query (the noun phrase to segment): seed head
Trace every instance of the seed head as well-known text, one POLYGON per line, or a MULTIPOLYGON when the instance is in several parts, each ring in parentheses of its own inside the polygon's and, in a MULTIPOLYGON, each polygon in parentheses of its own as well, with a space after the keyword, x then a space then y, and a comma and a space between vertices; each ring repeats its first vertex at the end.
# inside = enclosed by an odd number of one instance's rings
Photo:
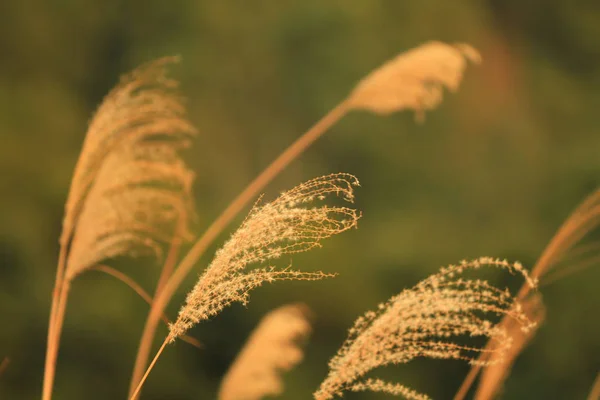
POLYGON ((466 336, 484 336, 499 344, 493 349, 496 357, 486 363, 490 364, 499 362, 513 342, 509 334, 502 326, 494 325, 490 317, 509 315, 525 332, 535 326, 507 290, 501 290, 482 280, 462 279, 464 271, 485 266, 497 267, 523 276, 530 285, 535 285, 520 264, 484 257, 443 268, 411 289, 407 289, 357 320, 351 330, 348 338, 338 353, 329 363, 330 373, 315 394, 315 399, 320 400, 330 399, 348 390, 355 391, 372 390, 403 396, 408 399, 424 399, 428 397, 400 384, 386 382, 376 379, 364 379, 365 375, 376 368, 391 364, 406 363, 417 357, 444 359, 461 359, 471 362, 477 362, 477 355, 483 349, 457 344, 453 339, 466 336))
POLYGON ((307 251, 320 246, 322 240, 355 227, 360 216, 356 210, 345 207, 313 205, 333 194, 351 203, 354 197, 354 186, 358 185, 357 178, 348 174, 333 174, 308 181, 282 194, 273 202, 262 205, 256 204, 241 226, 216 254, 213 260, 189 294, 176 322, 170 326, 169 340, 173 341, 195 324, 211 317, 233 302, 246 303, 251 290, 267 282, 278 280, 315 280, 324 278, 332 275, 321 272, 302 272, 286 268, 279 270, 272 266, 262 267, 248 270, 249 265, 262 264, 280 258, 284 255, 307 251))

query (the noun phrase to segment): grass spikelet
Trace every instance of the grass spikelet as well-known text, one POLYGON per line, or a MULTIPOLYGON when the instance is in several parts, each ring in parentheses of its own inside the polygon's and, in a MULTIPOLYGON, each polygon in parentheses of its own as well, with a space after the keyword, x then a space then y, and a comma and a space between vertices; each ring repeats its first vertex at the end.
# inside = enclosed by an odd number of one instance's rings
POLYGON ((311 273, 291 270, 289 267, 281 270, 270 267, 246 270, 249 265, 263 263, 279 258, 284 255, 307 251, 320 245, 321 240, 355 227, 360 216, 356 210, 344 207, 327 206, 323 205, 310 207, 313 203, 325 200, 327 196, 334 194, 346 201, 352 202, 354 187, 358 185, 357 179, 350 174, 333 174, 308 181, 289 191, 283 193, 273 202, 262 205, 255 205, 241 226, 216 254, 214 259, 187 297, 186 304, 182 307, 177 320, 171 327, 168 340, 173 341, 195 324, 211 317, 233 302, 247 302, 250 291, 263 283, 278 280, 312 280, 321 279, 330 275, 319 272, 311 273))
POLYGON ((177 58, 164 58, 142 66, 123 78, 120 84, 107 95, 91 121, 75 171, 66 207, 63 234, 73 234, 66 270, 65 279, 71 279, 86 268, 105 258, 140 251, 161 252, 157 240, 170 241, 177 216, 192 213, 190 194, 193 173, 188 170, 176 151, 186 145, 194 129, 184 116, 185 110, 180 98, 172 91, 178 83, 166 77, 166 66, 177 58))
POLYGON ((479 54, 473 47, 466 44, 451 45, 436 41, 431 41, 409 51, 402 53, 365 77, 356 87, 348 99, 349 107, 368 110, 380 114, 387 114, 405 109, 411 109, 415 111, 418 120, 422 120, 425 111, 433 109, 441 103, 444 86, 451 91, 456 91, 460 85, 467 60, 478 63, 482 60, 479 54))
POLYGON ((512 366, 519 355, 529 343, 534 336, 545 317, 545 308, 542 302, 541 295, 537 293, 522 301, 522 312, 536 325, 531 329, 526 331, 522 330, 518 322, 512 319, 508 319, 504 327, 513 341, 512 346, 506 353, 503 360, 493 365, 488 366, 482 373, 477 391, 474 398, 477 400, 484 400, 497 398, 500 392, 502 385, 509 373, 512 366))
POLYGON ((314 396, 318 400, 330 399, 347 391, 373 390, 403 396, 410 399, 424 399, 428 397, 399 384, 364 378, 373 369, 391 364, 406 363, 417 357, 444 359, 460 359, 475 363, 482 349, 458 344, 452 339, 468 336, 478 336, 487 337, 499 345, 494 350, 495 357, 486 362, 487 365, 499 362, 513 343, 508 331, 490 321, 490 316, 510 316, 525 332, 535 325, 523 311, 522 306, 515 302, 508 290, 501 290, 482 280, 463 279, 462 274, 467 270, 478 269, 483 266, 497 267, 523 276, 530 286, 537 285, 519 263, 510 264, 506 261, 484 257, 443 268, 438 272, 380 305, 377 310, 368 312, 356 321, 346 341, 336 356, 330 362, 330 372, 314 396))
POLYGON ((220 400, 257 400, 269 396, 275 396, 283 393, 283 382, 280 375, 284 371, 289 371, 303 359, 303 351, 301 345, 307 338, 311 331, 311 326, 307 317, 308 309, 300 304, 290 304, 275 309, 265 316, 254 331, 230 368, 222 382, 218 398, 220 400))

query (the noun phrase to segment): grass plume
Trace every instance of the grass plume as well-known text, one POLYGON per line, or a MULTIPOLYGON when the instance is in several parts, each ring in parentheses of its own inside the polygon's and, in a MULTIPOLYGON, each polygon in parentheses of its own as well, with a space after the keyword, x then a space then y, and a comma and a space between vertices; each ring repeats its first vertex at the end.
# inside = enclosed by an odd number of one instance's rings
MULTIPOLYGON (((191 215, 190 193, 193 174, 185 165, 169 142, 141 142, 131 146, 115 149, 105 159, 82 207, 69 253, 65 278, 71 280, 79 273, 105 259, 127 254, 136 255, 149 251, 162 259, 162 243, 168 243, 175 233, 176 222, 180 215, 191 215)), ((189 239, 191 234, 185 231, 184 235, 189 239)))
MULTIPOLYGON (((533 267, 531 274, 532 278, 540 281, 542 285, 546 282, 547 273, 555 268, 572 253, 578 253, 577 245, 588 235, 600 226, 600 189, 598 189, 583 200, 567 219, 562 224, 543 251, 533 267)), ((463 400, 473 384, 480 370, 480 365, 473 365, 456 394, 453 400, 463 400)), ((525 301, 529 294, 531 289, 529 285, 523 285, 517 295, 518 301, 525 301)), ((487 352, 481 354, 480 361, 483 363, 496 344, 490 341, 486 346, 487 352)), ((554 280, 557 275, 569 270, 563 265, 563 269, 555 269, 554 276, 550 275, 550 279, 554 280)), ((506 327, 510 326, 510 322, 506 319, 500 323, 506 327)), ((590 265, 587 258, 582 265, 590 265)), ((592 260, 596 261, 597 257, 592 256, 592 260)))
POLYGON ((336 195, 346 201, 352 202, 354 198, 354 186, 358 186, 358 180, 350 174, 333 174, 310 180, 282 194, 272 202, 262 205, 256 204, 239 228, 216 254, 214 260, 200 277, 197 283, 187 297, 185 306, 181 310, 175 323, 171 325, 168 340, 173 341, 194 325, 215 315, 232 302, 246 303, 251 290, 265 282, 271 282, 277 280, 313 280, 328 276, 321 272, 302 272, 286 268, 279 270, 273 267, 247 269, 254 264, 264 264, 288 254, 303 252, 320 246, 321 240, 356 227, 360 214, 352 208, 322 205, 308 208, 315 203, 325 200, 328 195, 336 195))
POLYGON ((219 400, 258 400, 268 396, 275 396, 283 394, 283 381, 280 374, 284 371, 289 371, 302 360, 303 356, 302 344, 307 338, 311 331, 307 307, 300 304, 288 304, 272 311, 263 318, 238 355, 222 381, 218 397, 219 400))
POLYGON ((65 207, 61 244, 66 246, 78 222, 79 216, 89 192, 106 160, 117 149, 129 149, 146 140, 157 140, 156 144, 168 144, 171 149, 187 145, 187 138, 196 131, 185 118, 185 108, 180 97, 173 91, 178 85, 177 81, 167 78, 166 73, 166 66, 179 60, 174 57, 166 57, 144 65, 122 78, 120 84, 107 95, 91 120, 74 173, 65 207))
POLYGON ((179 157, 178 150, 188 145, 194 129, 185 118, 185 109, 179 96, 174 92, 177 82, 166 77, 166 66, 177 59, 164 58, 142 66, 123 78, 120 84, 106 96, 90 123, 76 167, 65 207, 58 265, 50 315, 42 400, 51 399, 60 337, 70 284, 75 277, 104 259, 124 255, 133 255, 150 252, 160 254, 160 241, 169 241, 175 231, 176 221, 183 219, 187 224, 192 212, 190 191, 193 174, 179 157))
POLYGON ((485 365, 500 361, 512 344, 512 339, 504 328, 493 323, 489 316, 508 316, 524 330, 529 330, 535 325, 524 313, 520 304, 516 302, 508 290, 500 290, 483 280, 463 279, 462 274, 468 270, 475 270, 485 266, 497 267, 512 273, 521 275, 532 288, 536 285, 520 264, 485 257, 471 261, 466 261, 443 268, 438 272, 380 305, 376 311, 370 311, 358 319, 350 330, 349 336, 339 351, 330 362, 330 372, 314 396, 316 400, 325 400, 341 395, 346 391, 360 391, 369 390, 404 396, 408 399, 425 399, 429 397, 398 383, 390 383, 377 379, 365 379, 365 375, 374 369, 391 364, 406 363, 417 357, 444 359, 462 359, 474 364, 478 362, 477 355, 485 349, 457 344, 453 339, 466 336, 478 336, 487 337, 498 345, 492 350, 496 358, 485 361, 485 365))
POLYGON ((178 319, 170 327, 170 331, 130 398, 135 399, 149 373, 167 344, 173 342, 193 326, 217 314, 225 307, 234 302, 247 303, 250 291, 266 282, 281 280, 319 280, 332 275, 321 272, 305 272, 293 270, 289 267, 278 269, 273 266, 254 268, 248 268, 253 265, 262 264, 280 258, 284 255, 304 252, 320 246, 322 240, 356 227, 361 214, 352 208, 314 204, 326 200, 328 196, 334 195, 347 202, 354 202, 354 188, 360 184, 353 175, 339 173, 312 179, 282 194, 272 202, 261 205, 257 202, 239 228, 216 254, 212 262, 199 278, 193 289, 188 293, 185 304, 180 310, 178 319))

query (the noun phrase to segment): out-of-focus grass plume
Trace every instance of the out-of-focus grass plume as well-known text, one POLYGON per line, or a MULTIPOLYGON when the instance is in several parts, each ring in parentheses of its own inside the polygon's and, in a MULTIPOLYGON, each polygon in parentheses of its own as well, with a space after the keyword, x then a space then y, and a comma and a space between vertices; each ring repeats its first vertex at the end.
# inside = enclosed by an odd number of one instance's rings
POLYGON ((415 110, 418 119, 423 120, 425 111, 433 109, 441 103, 444 87, 456 92, 462 79, 467 60, 477 63, 481 63, 481 57, 475 49, 467 44, 458 44, 454 46, 439 42, 430 42, 409 51, 402 53, 371 73, 360 82, 350 95, 348 101, 351 107, 359 109, 365 109, 380 114, 387 114, 408 108, 415 110))
POLYGON ((177 95, 171 92, 177 86, 177 82, 166 77, 165 66, 176 60, 165 58, 141 67, 122 79, 121 83, 108 94, 92 119, 75 170, 65 208, 61 246, 69 246, 65 275, 68 280, 104 259, 149 250, 157 255, 161 253, 160 243, 169 243, 175 233, 190 236, 187 225, 194 212, 191 197, 191 186, 194 174, 186 166, 178 153, 187 143, 195 130, 185 118, 185 109, 177 95), (185 229, 180 233, 175 230, 180 220, 185 229))
POLYGON ((311 325, 309 319, 309 310, 303 304, 288 304, 275 309, 262 318, 258 326, 253 332, 229 369, 221 384, 218 399, 223 400, 259 400, 267 396, 281 395, 284 391, 282 373, 290 370, 303 360, 303 351, 302 346, 307 339, 311 331, 311 325))

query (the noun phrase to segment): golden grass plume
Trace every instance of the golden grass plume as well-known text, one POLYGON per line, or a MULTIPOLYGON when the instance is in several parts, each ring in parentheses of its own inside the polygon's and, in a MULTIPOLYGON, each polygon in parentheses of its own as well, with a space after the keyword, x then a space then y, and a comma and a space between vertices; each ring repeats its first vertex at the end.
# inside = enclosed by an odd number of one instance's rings
POLYGON ((437 41, 431 41, 413 49, 402 53, 365 77, 355 88, 348 98, 349 107, 360 109, 365 109, 380 114, 387 114, 405 109, 414 109, 418 120, 422 119, 425 111, 433 109, 442 102, 443 86, 452 91, 456 91, 460 84, 468 60, 478 64, 481 60, 480 54, 474 48, 467 44, 459 44, 451 45, 437 41))
POLYGON ((311 325, 308 318, 309 309, 304 305, 300 304, 288 304, 273 310, 263 318, 246 343, 222 381, 218 398, 220 400, 258 400, 267 396, 275 396, 283 393, 283 381, 280 373, 290 370, 302 360, 303 354, 302 345, 306 340, 311 331, 311 325))
POLYGON ((190 193, 193 174, 179 157, 178 150, 187 144, 194 129, 184 116, 185 110, 180 99, 172 90, 177 83, 165 77, 165 66, 176 59, 165 58, 143 66, 122 79, 121 83, 106 97, 91 122, 75 172, 66 206, 63 235, 73 235, 68 258, 65 278, 69 279, 103 259, 138 251, 152 250, 157 254, 160 250, 159 242, 169 241, 174 233, 177 218, 193 214, 190 193))
POLYGON ((180 97, 174 92, 178 82, 166 77, 166 66, 178 59, 170 57, 157 60, 141 67, 121 79, 121 83, 108 94, 91 120, 75 170, 65 207, 59 257, 50 313, 42 399, 49 400, 52 394, 59 344, 70 284, 76 276, 105 258, 148 252, 160 253, 159 241, 170 241, 175 235, 184 236, 192 213, 190 190, 193 174, 179 157, 178 150, 188 145, 190 136, 196 131, 185 118, 185 108, 180 97))
POLYGON ((286 268, 278 270, 274 267, 265 267, 246 270, 249 265, 262 263, 279 258, 284 255, 307 251, 320 245, 321 240, 345 231, 356 226, 360 215, 356 210, 350 208, 324 205, 308 207, 325 199, 330 195, 336 195, 346 201, 352 202, 354 197, 354 187, 360 183, 353 175, 339 173, 312 179, 280 195, 275 201, 262 205, 256 204, 241 226, 216 254, 214 259, 189 294, 176 322, 170 326, 169 341, 173 341, 198 322, 208 319, 233 302, 247 302, 250 291, 263 283, 278 280, 315 280, 330 276, 321 272, 302 272, 286 268))
POLYGON ((490 316, 510 316, 525 332, 535 325, 523 311, 521 305, 516 302, 508 290, 501 290, 480 279, 475 280, 462 278, 462 274, 468 270, 475 270, 485 266, 497 267, 522 276, 533 288, 536 284, 519 263, 512 264, 504 260, 483 257, 478 259, 448 266, 409 289, 405 290, 379 306, 377 310, 368 312, 357 320, 351 329, 348 338, 329 364, 330 372, 314 396, 317 400, 329 399, 342 395, 344 391, 376 391, 403 396, 408 399, 427 399, 428 397, 398 383, 390 383, 377 379, 364 379, 365 375, 376 368, 391 364, 406 363, 417 357, 444 359, 461 359, 474 363, 478 362, 476 355, 484 349, 457 344, 453 339, 468 336, 486 337, 499 344, 494 350, 495 359, 487 361, 486 365, 500 361, 512 344, 512 339, 507 331, 490 321, 490 316))
MULTIPOLYGON (((531 277, 539 281, 542 286, 548 283, 553 282, 575 271, 598 263, 597 251, 597 243, 587 244, 582 244, 585 238, 592 232, 598 229, 600 222, 600 189, 597 189, 583 200, 559 228, 537 260, 531 272, 531 277)), ((461 400, 465 398, 477 376, 481 367, 476 364, 471 369, 454 397, 454 400, 461 400)), ((486 344, 486 351, 480 354, 480 362, 484 364, 489 354, 493 353, 496 344, 491 341, 486 344)), ((529 285, 525 284, 521 288, 517 295, 517 299, 521 301, 526 299, 531 289, 529 285)), ((511 322, 505 319, 499 323, 507 330, 511 322)))

